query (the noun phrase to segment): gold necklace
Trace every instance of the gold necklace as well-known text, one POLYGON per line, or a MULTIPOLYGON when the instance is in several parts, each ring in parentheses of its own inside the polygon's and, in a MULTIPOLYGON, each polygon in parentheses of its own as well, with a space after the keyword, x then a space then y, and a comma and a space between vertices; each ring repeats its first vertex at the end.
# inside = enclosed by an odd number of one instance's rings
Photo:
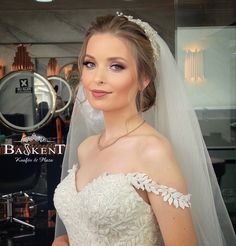
POLYGON ((114 144, 119 140, 124 137, 129 135, 129 134, 133 132, 143 125, 145 122, 145 120, 143 120, 140 124, 133 129, 129 131, 125 134, 122 135, 109 144, 107 145, 102 146, 100 143, 101 139, 103 135, 103 133, 99 136, 97 144, 99 150, 101 151, 109 147, 114 144))

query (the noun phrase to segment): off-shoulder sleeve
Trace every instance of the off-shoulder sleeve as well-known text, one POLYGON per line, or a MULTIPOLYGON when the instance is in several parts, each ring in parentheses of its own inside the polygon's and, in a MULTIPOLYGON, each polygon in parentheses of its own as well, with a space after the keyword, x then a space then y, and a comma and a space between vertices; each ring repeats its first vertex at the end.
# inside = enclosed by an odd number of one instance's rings
POLYGON ((176 208, 180 208, 184 209, 186 206, 187 208, 191 207, 191 204, 190 200, 191 194, 184 195, 183 193, 179 192, 175 189, 164 185, 161 185, 152 180, 147 174, 143 173, 139 173, 135 172, 136 173, 131 173, 127 174, 127 176, 129 183, 133 185, 136 189, 140 189, 145 190, 148 192, 152 192, 157 195, 161 195, 162 196, 164 201, 169 203, 169 205, 173 204, 176 208))

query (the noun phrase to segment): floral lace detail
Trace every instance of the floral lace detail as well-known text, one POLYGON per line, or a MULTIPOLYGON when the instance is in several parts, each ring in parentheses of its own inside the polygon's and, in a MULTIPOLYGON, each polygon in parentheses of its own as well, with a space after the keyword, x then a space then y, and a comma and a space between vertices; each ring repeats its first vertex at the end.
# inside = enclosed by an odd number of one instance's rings
POLYGON ((129 183, 125 175, 121 173, 115 174, 103 174, 97 177, 78 192, 75 186, 75 168, 73 168, 62 182, 56 187, 54 198, 55 207, 66 228, 67 233, 69 238, 70 246, 147 246, 154 246, 161 245, 162 239, 160 229, 155 216, 149 204, 144 201, 129 183))
POLYGON ((55 206, 60 217, 65 225, 71 246, 129 246, 153 246, 162 245, 163 241, 159 226, 154 213, 150 205, 144 201, 142 197, 135 191, 135 188, 146 190, 149 192, 153 192, 158 195, 162 195, 164 200, 174 204, 177 208, 177 202, 179 207, 186 206, 190 206, 188 194, 185 196, 174 189, 161 185, 157 184, 149 178, 146 174, 140 173, 104 173, 95 178, 79 191, 76 188, 76 166, 73 166, 66 178, 58 185, 55 191, 54 200, 55 206), (171 198, 174 200, 171 202, 171 198))
POLYGON ((148 177, 148 175, 144 173, 130 173, 126 175, 129 181, 135 188, 144 190, 155 193, 157 195, 162 195, 165 202, 168 201, 169 205, 173 204, 177 209, 179 207, 183 209, 186 207, 191 207, 190 198, 191 194, 189 194, 185 195, 181 193, 176 191, 176 189, 161 185, 158 184, 148 177))

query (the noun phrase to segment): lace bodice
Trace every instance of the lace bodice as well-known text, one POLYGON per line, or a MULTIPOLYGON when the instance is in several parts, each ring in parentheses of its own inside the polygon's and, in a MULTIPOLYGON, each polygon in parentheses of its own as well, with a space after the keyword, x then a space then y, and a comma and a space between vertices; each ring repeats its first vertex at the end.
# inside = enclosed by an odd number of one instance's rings
POLYGON ((162 238, 156 218, 150 205, 143 200, 134 188, 141 189, 163 196, 163 200, 177 207, 185 208, 190 206, 190 195, 184 195, 171 188, 158 184, 151 180, 146 174, 140 173, 127 173, 129 174, 117 173, 113 174, 105 173, 96 178, 85 186, 79 193, 76 189, 75 175, 77 169, 75 165, 70 171, 68 176, 59 184, 55 191, 54 200, 56 209, 66 228, 71 246, 103 246, 107 245, 122 246, 137 246, 148 246, 161 245, 162 238))

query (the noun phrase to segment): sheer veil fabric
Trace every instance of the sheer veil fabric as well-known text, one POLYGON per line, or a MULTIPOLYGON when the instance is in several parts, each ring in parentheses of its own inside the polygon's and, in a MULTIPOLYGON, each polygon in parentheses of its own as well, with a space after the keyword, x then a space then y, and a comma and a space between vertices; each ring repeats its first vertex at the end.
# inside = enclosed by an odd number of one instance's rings
MULTIPOLYGON (((160 49, 160 56, 156 63, 157 76, 155 83, 157 93, 156 102, 153 107, 143 114, 144 119, 157 129, 161 133, 168 138, 172 145, 176 156, 187 183, 189 193, 191 193, 192 214, 199 245, 204 246, 231 246, 236 245, 236 239, 234 231, 224 203, 221 194, 208 152, 203 139, 196 115, 189 102, 184 87, 184 82, 180 75, 175 61, 165 41, 153 30, 152 42, 156 42, 160 49)), ((91 135, 100 133, 104 126, 102 113, 92 108, 84 98, 82 85, 80 87, 76 99, 72 115, 70 128, 68 136, 66 149, 62 167, 62 171, 61 180, 67 175, 67 170, 71 168, 74 164, 78 163, 77 154, 78 145, 87 137, 91 135)), ((56 229, 56 236, 60 235, 65 233, 65 229, 59 218, 57 218, 56 229)))

